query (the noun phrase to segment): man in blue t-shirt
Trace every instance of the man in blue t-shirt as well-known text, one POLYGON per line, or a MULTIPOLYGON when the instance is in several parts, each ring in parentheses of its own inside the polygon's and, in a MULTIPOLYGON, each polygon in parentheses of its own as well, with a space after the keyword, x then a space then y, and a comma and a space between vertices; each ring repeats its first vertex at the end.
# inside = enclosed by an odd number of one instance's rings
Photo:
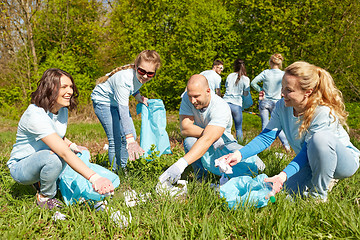
POLYGON ((201 179, 206 173, 200 159, 208 150, 211 145, 216 149, 225 147, 232 152, 241 147, 236 141, 231 133, 232 121, 231 111, 227 103, 220 97, 210 90, 207 79, 202 75, 198 74, 191 76, 187 84, 187 91, 183 96, 180 108, 180 124, 181 134, 186 137, 184 141, 185 156, 181 158, 164 172, 159 178, 160 182, 162 183, 168 180, 172 183, 176 182, 180 178, 182 173, 189 164, 191 164, 195 172, 197 179, 201 179))

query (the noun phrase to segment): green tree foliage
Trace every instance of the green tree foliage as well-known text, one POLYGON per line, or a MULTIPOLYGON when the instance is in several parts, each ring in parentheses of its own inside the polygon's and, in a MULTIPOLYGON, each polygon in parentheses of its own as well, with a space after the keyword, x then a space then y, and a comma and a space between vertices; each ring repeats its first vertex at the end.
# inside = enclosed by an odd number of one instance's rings
POLYGON ((225 7, 218 1, 195 0, 185 1, 174 0, 170 1, 160 0, 138 0, 140 1, 117 2, 110 17, 111 21, 108 30, 108 37, 111 41, 106 51, 109 58, 117 60, 110 68, 106 66, 109 70, 119 65, 133 61, 137 54, 144 49, 155 49, 161 54, 163 66, 153 81, 144 85, 142 89, 143 94, 152 97, 162 98, 168 108, 175 108, 179 106, 181 94, 184 90, 188 79, 192 74, 199 73, 204 70, 211 68, 212 62, 217 58, 223 59, 228 57, 227 50, 232 35, 229 22, 231 22, 231 14, 227 12, 225 7))
MULTIPOLYGON (((268 59, 275 52, 281 53, 285 58, 284 67, 297 60, 303 60, 327 69, 333 76, 337 85, 343 93, 346 101, 360 101, 359 61, 360 37, 360 2, 348 0, 341 1, 329 0, 266 1, 252 0, 185 0, 110 0, 106 1, 94 0, 33 0, 21 1, 9 0, 1 3, 0 54, 0 65, 3 72, 0 78, 0 92, 4 93, 10 85, 21 90, 21 98, 12 91, 8 91, 6 96, 1 94, 0 99, 6 98, 7 108, 18 106, 19 99, 27 99, 45 69, 52 67, 59 67, 69 72, 74 76, 81 93, 81 103, 87 104, 96 79, 118 66, 132 62, 140 51, 147 49, 157 50, 162 58, 162 67, 153 80, 143 86, 141 90, 145 96, 163 99, 168 109, 178 109, 180 101, 180 96, 185 88, 188 78, 192 75, 211 68, 213 60, 220 59, 225 62, 225 70, 222 75, 224 84, 227 75, 233 71, 232 64, 237 57, 245 60, 248 74, 251 79, 268 67, 268 59)), ((24 106, 29 101, 23 101, 24 106)))
POLYGON ((94 86, 93 80, 99 71, 99 62, 102 60, 96 58, 97 50, 102 41, 101 15, 104 14, 102 3, 97 1, 77 0, 52 0, 47 2, 39 12, 37 19, 37 27, 35 30, 36 40, 36 44, 40 61, 40 70, 38 74, 39 79, 42 73, 50 67, 59 68, 69 72, 73 76, 80 91, 80 102, 87 103, 89 99, 89 95, 94 86))
POLYGON ((238 0, 227 2, 228 10, 234 12, 236 17, 234 23, 239 22, 234 25, 236 33, 241 33, 242 53, 246 54, 250 75, 254 76, 269 67, 267 61, 274 52, 281 52, 285 58, 285 66, 299 60, 307 61, 326 69, 332 74, 338 87, 342 90, 347 101, 360 101, 359 91, 360 87, 359 82, 354 80, 358 78, 360 61, 359 48, 359 38, 360 20, 359 16, 360 2, 348 0, 339 2, 334 0, 322 1, 318 0, 286 1, 269 1, 238 0))

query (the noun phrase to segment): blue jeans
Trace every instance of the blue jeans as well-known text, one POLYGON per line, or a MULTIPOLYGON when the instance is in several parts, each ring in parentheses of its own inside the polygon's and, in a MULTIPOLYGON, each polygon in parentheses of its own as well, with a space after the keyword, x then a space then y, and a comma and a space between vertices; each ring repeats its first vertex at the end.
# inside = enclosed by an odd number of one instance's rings
POLYGON ((308 189, 310 196, 320 197, 326 201, 328 188, 331 179, 343 179, 352 176, 357 170, 359 166, 359 157, 354 154, 350 149, 345 146, 334 136, 332 132, 322 131, 314 134, 307 144, 308 163, 297 173, 288 179, 286 183, 287 189, 292 193, 303 193, 308 189))
POLYGON ((59 176, 65 167, 67 163, 57 155, 50 150, 41 150, 15 163, 10 166, 10 173, 14 180, 19 183, 26 185, 30 185, 40 181, 40 193, 51 198, 55 196, 57 191, 57 186, 56 182, 59 176))
MULTIPOLYGON (((259 104, 259 109, 262 125, 262 130, 264 130, 269 122, 269 119, 270 115, 275 107, 276 101, 270 100, 261 100, 259 104)), ((283 131, 281 131, 278 137, 279 137, 280 140, 282 144, 285 148, 290 150, 290 146, 286 137, 283 131)))
POLYGON ((243 117, 242 116, 242 107, 238 105, 233 104, 228 102, 229 107, 230 105, 231 112, 235 125, 236 132, 236 136, 238 141, 242 141, 243 137, 242 126, 243 117))
MULTIPOLYGON (((112 171, 117 171, 119 167, 124 168, 126 167, 128 156, 128 152, 126 148, 126 138, 121 127, 120 121, 120 117, 118 107, 111 106, 95 103, 93 101, 93 105, 95 113, 103 127, 107 136, 109 145, 108 153, 109 157, 109 161, 112 167, 112 171)), ((135 128, 133 130, 133 134, 136 139, 135 128)))

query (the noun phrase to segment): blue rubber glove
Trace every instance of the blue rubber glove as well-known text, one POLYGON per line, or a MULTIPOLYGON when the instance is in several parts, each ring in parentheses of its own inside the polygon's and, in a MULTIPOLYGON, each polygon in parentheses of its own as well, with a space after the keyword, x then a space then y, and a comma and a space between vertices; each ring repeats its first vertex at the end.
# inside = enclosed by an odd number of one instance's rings
POLYGON ((172 184, 176 183, 180 178, 183 172, 188 165, 187 161, 183 158, 180 158, 178 161, 171 166, 159 177, 159 181, 162 183, 166 182, 164 181, 168 181, 172 184))

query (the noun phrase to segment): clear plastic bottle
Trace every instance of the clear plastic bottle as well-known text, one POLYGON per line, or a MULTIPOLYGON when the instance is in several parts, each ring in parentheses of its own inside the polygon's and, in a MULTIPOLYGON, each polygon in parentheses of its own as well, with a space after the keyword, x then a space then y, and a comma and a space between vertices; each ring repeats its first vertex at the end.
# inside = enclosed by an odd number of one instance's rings
POLYGON ((272 203, 275 203, 276 201, 275 195, 275 191, 273 190, 272 189, 268 195, 269 198, 272 203))
POLYGON ((268 190, 270 190, 269 194, 267 195, 267 199, 268 199, 273 203, 277 202, 276 201, 275 194, 276 194, 274 189, 272 188, 272 184, 270 183, 266 183, 266 188, 267 186, 268 190))

